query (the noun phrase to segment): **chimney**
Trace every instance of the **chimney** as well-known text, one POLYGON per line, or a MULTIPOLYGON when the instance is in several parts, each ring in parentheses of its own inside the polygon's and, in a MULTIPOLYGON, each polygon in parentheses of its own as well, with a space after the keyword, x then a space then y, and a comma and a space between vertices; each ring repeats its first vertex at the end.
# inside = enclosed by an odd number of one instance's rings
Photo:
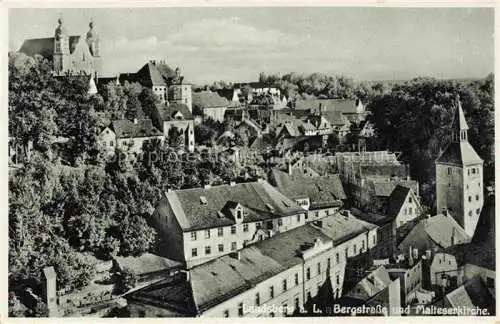
POLYGON ((419 252, 418 248, 414 248, 413 251, 413 257, 415 261, 419 259, 419 252))
POLYGON ((240 251, 238 251, 231 253, 230 256, 235 259, 239 261, 241 258, 241 256, 240 251))
POLYGON ((425 253, 427 259, 430 260, 431 260, 432 256, 432 251, 430 250, 426 250, 425 253))
POLYGON ((414 261, 412 253, 412 247, 410 246, 409 245, 409 249, 408 264, 411 268, 412 267, 414 263, 414 261))

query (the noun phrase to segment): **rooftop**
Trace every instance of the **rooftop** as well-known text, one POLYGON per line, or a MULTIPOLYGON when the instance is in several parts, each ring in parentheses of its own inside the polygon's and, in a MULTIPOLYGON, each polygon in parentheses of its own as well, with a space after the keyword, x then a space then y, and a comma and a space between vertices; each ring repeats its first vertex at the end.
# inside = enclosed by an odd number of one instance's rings
POLYGON ((180 267, 181 263, 176 261, 161 257, 157 255, 149 253, 145 253, 137 257, 130 256, 128 257, 122 257, 116 256, 114 258, 118 264, 121 269, 127 268, 133 271, 137 275, 146 274, 180 267))
POLYGON ((198 107, 202 109, 209 108, 213 108, 226 107, 230 104, 228 100, 220 95, 216 92, 208 91, 203 91, 199 92, 192 92, 192 101, 193 107, 198 107))
POLYGON ((112 122, 112 128, 116 135, 116 138, 138 138, 143 137, 160 136, 164 134, 154 127, 150 119, 138 119, 136 123, 133 121, 126 119, 121 120, 116 120, 112 122))
POLYGON ((171 103, 167 105, 163 104, 157 104, 155 109, 159 112, 163 120, 164 121, 168 121, 180 119, 181 120, 192 120, 193 116, 187 105, 183 104, 175 103, 171 103))
MULTIPOLYGON (((40 55, 46 59, 52 60, 54 51, 54 37, 48 38, 29 39, 25 40, 19 50, 19 52, 23 53, 29 56, 40 55)), ((69 43, 70 53, 73 53, 80 39, 80 36, 69 36, 69 43)))
POLYGON ((337 214, 329 216, 323 218, 319 221, 318 225, 312 225, 318 228, 333 241, 333 244, 336 245, 346 241, 363 233, 373 229, 377 227, 376 225, 369 223, 351 216, 346 217, 341 215, 338 212, 337 214))
POLYGON ((223 226, 229 226, 235 223, 233 219, 227 215, 221 216, 220 212, 229 200, 240 203, 244 209, 244 217, 243 222, 247 222, 262 221, 278 217, 300 213, 304 213, 303 209, 264 180, 256 182, 243 183, 232 185, 225 185, 215 186, 207 189, 201 188, 185 189, 166 193, 166 196, 182 229, 186 231, 223 226), (201 197, 204 197, 204 201, 201 201, 201 197))
POLYGON ((483 163, 483 161, 476 152, 469 142, 451 142, 448 146, 435 162, 438 163, 450 164, 459 165, 470 165, 474 164, 483 163))
POLYGON ((342 184, 338 175, 320 176, 314 177, 292 176, 287 173, 274 168, 272 171, 272 178, 278 190, 288 197, 294 199, 309 197, 312 209, 317 204, 324 206, 324 204, 331 204, 337 206, 343 205, 340 200, 347 199, 342 184))

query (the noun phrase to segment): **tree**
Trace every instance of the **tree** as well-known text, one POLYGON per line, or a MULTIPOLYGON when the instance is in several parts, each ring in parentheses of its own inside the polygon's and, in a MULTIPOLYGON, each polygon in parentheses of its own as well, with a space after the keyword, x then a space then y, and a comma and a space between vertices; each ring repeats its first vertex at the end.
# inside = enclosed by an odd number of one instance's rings
POLYGON ((120 254, 126 256, 130 255, 137 256, 149 250, 155 241, 156 237, 156 231, 148 225, 146 221, 143 217, 137 215, 124 217, 115 229, 114 233, 122 233, 118 237, 120 241, 120 254))
POLYGON ((130 269, 128 268, 123 268, 118 274, 117 272, 116 278, 115 289, 117 294, 122 294, 135 287, 137 283, 137 277, 134 272, 130 269))

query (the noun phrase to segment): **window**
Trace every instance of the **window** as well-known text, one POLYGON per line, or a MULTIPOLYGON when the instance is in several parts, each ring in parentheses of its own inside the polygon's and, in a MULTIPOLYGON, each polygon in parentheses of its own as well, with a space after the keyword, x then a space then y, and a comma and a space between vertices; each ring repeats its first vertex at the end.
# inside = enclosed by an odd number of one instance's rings
POLYGON ((244 232, 248 232, 249 228, 249 225, 248 224, 244 224, 243 226, 243 230, 244 232))
POLYGON ((476 195, 476 201, 479 201, 479 195, 476 195))
POLYGON ((243 316, 243 303, 239 303, 238 306, 238 316, 241 317, 243 316))
POLYGON ((237 210, 236 215, 238 220, 242 218, 242 211, 241 210, 237 210))
POLYGON ((211 247, 209 246, 205 246, 205 253, 206 255, 210 255, 211 253, 211 247))
POLYGON ((218 228, 218 236, 221 237, 223 236, 223 228, 218 228))
POLYGON ((471 209, 469 212, 469 216, 472 216, 473 213, 471 209))
POLYGON ((234 251, 237 249, 237 243, 236 242, 232 242, 231 245, 231 250, 234 251))
POLYGON ((232 225, 234 226, 231 226, 231 234, 236 234, 236 226, 232 225))
POLYGON ((319 213, 317 212, 318 211, 314 212, 314 215, 316 218, 319 217, 319 213))
POLYGON ((282 224, 282 219, 280 219, 282 218, 278 219, 278 226, 282 226, 283 222, 282 224))
POLYGON ((317 273, 318 275, 321 274, 321 264, 319 261, 317 264, 317 273))
POLYGON ((197 250, 198 249, 194 248, 192 250, 192 257, 196 257, 197 255, 197 250))
POLYGON ((410 195, 409 199, 409 203, 412 203, 412 197, 410 195))
POLYGON ((197 239, 197 232, 191 232, 191 239, 192 241, 196 241, 197 239))
POLYGON ((471 202, 472 200, 472 196, 468 196, 468 201, 471 202))
POLYGON ((311 299, 311 292, 309 291, 307 291, 307 301, 308 303, 311 299))
POLYGON ((301 220, 301 214, 298 214, 297 217, 297 222, 300 222, 301 220))
POLYGON ((307 268, 306 275, 306 279, 309 280, 310 280, 311 276, 310 272, 310 268, 307 268))
POLYGON ((339 285, 340 283, 340 278, 339 274, 336 274, 336 285, 339 285))
POLYGON ((479 215, 480 213, 480 209, 478 209, 480 208, 476 209, 476 214, 479 215))
POLYGON ((339 253, 336 253, 336 263, 338 264, 340 261, 339 253))
POLYGON ((362 253, 365 249, 365 242, 363 239, 362 244, 361 251, 362 253))
POLYGON ((357 247, 355 243, 353 247, 354 255, 358 254, 357 253, 357 247))
POLYGON ((272 285, 269 289, 269 291, 270 299, 274 298, 274 288, 272 285))
POLYGON ((229 310, 225 310, 224 313, 224 317, 228 318, 229 316, 229 310))
POLYGON ((273 228, 273 224, 272 221, 269 221, 265 224, 267 224, 267 229, 272 229, 273 228))
POLYGON ((330 268, 331 266, 331 258, 328 258, 327 261, 327 268, 330 268))
POLYGON ((283 291, 286 291, 287 289, 287 281, 285 278, 282 282, 283 291))
POLYGON ((220 252, 224 252, 224 245, 222 244, 218 244, 218 251, 220 252))
POLYGON ((205 231, 205 238, 208 239, 210 238, 210 229, 209 229, 205 231))
POLYGON ((114 142, 112 141, 110 141, 110 146, 113 147, 114 146, 114 142))
POLYGON ((260 294, 258 293, 256 293, 255 298, 255 304, 256 306, 260 306, 260 294))
POLYGON ((295 309, 299 309, 300 307, 300 301, 298 297, 296 297, 294 301, 295 305, 295 309))
POLYGON ((409 211, 410 216, 413 212, 412 207, 410 207, 409 210, 409 211))
POLYGON ((299 277, 298 273, 295 273, 294 279, 295 285, 298 285, 299 283, 299 277))
POLYGON ((448 175, 451 175, 452 171, 452 170, 449 166, 447 169, 448 175))
POLYGON ((472 174, 476 174, 476 169, 474 168, 472 168, 472 174))

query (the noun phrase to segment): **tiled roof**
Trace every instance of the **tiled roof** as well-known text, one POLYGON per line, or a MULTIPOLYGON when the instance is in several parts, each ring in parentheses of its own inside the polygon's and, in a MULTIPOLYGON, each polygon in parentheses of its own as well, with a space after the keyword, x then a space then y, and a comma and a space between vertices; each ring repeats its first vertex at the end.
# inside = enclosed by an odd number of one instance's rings
POLYGON ((154 127, 150 119, 139 119, 136 124, 132 121, 127 119, 123 119, 121 120, 116 120, 112 122, 112 128, 116 135, 116 138, 135 138, 155 136, 160 136, 164 134, 154 127))
POLYGON ((438 163, 447 163, 461 165, 469 165, 473 164, 482 163, 483 161, 476 152, 469 142, 452 142, 448 146, 436 161, 438 163))
POLYGON ((347 297, 356 298, 364 300, 368 299, 374 296, 386 288, 391 282, 389 274, 387 270, 384 266, 380 266, 375 270, 367 275, 350 291, 346 295, 347 297))
POLYGON ((167 64, 159 62, 155 62, 149 61, 136 73, 136 78, 142 85, 147 87, 156 86, 167 86, 171 79, 175 77, 175 72, 167 64))
POLYGON ((366 164, 361 164, 360 167, 361 175, 366 177, 373 176, 399 177, 407 177, 407 170, 405 165, 398 163, 368 163, 366 164))
POLYGON ((378 225, 380 226, 392 221, 393 220, 392 218, 385 215, 367 212, 364 212, 355 208, 351 208, 350 210, 353 215, 357 218, 373 224, 378 225))
POLYGON ((145 253, 140 256, 136 257, 131 256, 127 257, 122 257, 116 256, 114 258, 118 264, 121 269, 127 268, 133 271, 137 275, 151 273, 171 269, 180 267, 181 263, 176 261, 165 258, 149 253, 145 253))
POLYGON ((187 105, 183 104, 175 103, 171 103, 167 105, 163 104, 157 104, 155 109, 157 109, 159 113, 163 120, 164 121, 176 120, 175 116, 177 112, 181 113, 183 117, 182 120, 193 120, 193 116, 187 105))
POLYGON ((468 243, 471 239, 460 225, 455 221, 451 215, 446 216, 441 214, 428 218, 422 219, 405 237, 398 246, 400 251, 407 251, 408 247, 411 246, 422 251, 436 247, 440 249, 444 249, 452 246, 452 235, 454 235, 454 244, 468 243))
POLYGON ((387 213, 386 211, 387 216, 391 218, 395 218, 399 213, 404 204, 407 198, 410 193, 411 189, 407 187, 404 187, 400 185, 396 185, 389 198, 388 202, 387 213))
POLYGON ((340 215, 338 212, 337 214, 325 217, 321 219, 321 226, 317 225, 323 233, 332 239, 334 245, 337 245, 350 239, 360 234, 376 228, 378 226, 364 221, 351 216, 347 217, 340 215))
POLYGON ((256 151, 261 152, 274 148, 274 138, 273 138, 268 134, 264 134, 261 136, 257 136, 250 140, 249 143, 249 148, 256 151))
POLYGON ((480 277, 474 277, 461 286, 446 295, 446 299, 448 300, 452 307, 466 307, 470 309, 477 307, 488 310, 492 316, 495 310, 495 296, 492 295, 480 277))
POLYGON ((184 231, 233 225, 235 221, 231 218, 225 217, 220 217, 219 213, 228 201, 234 201, 239 203, 245 208, 244 222, 259 221, 287 215, 291 215, 304 212, 304 210, 294 202, 282 194, 275 188, 265 181, 257 182, 243 183, 232 185, 221 185, 205 189, 201 188, 186 189, 171 192, 166 194, 167 199, 173 206, 174 213, 181 227, 184 231), (204 197, 205 203, 200 200, 204 197))
POLYGON ((342 126, 348 123, 349 123, 349 121, 345 115, 340 111, 326 111, 322 113, 322 116, 328 120, 332 125, 338 126, 342 126))
POLYGON ((192 102, 193 106, 196 106, 202 109, 209 108, 213 108, 226 107, 230 104, 225 98, 220 96, 217 92, 205 91, 200 92, 192 92, 192 102))
POLYGON ((325 206, 325 204, 330 205, 328 204, 339 206, 343 204, 340 200, 347 198, 344 191, 342 184, 338 175, 331 175, 327 177, 313 177, 291 176, 287 173, 274 168, 272 171, 272 178, 278 189, 281 192, 288 197, 294 199, 309 197, 311 202, 311 207, 313 210, 315 205, 325 206))
MULTIPOLYGON (((36 54, 38 54, 49 60, 52 60, 54 52, 54 38, 53 37, 49 38, 29 39, 24 41, 19 51, 20 52, 25 54, 29 56, 33 56, 36 54)), ((75 50, 76 46, 80 39, 80 36, 69 36, 70 52, 71 54, 75 50)))
POLYGON ((382 179, 371 179, 370 182, 374 189, 375 195, 381 197, 389 197, 393 191, 396 186, 410 187, 415 191, 413 192, 418 192, 418 186, 417 182, 413 180, 409 180, 397 179, 387 181, 382 179))
POLYGON ((295 104, 295 109, 302 110, 310 109, 315 110, 319 109, 321 103, 321 108, 323 112, 330 111, 339 111, 344 113, 353 114, 357 114, 357 101, 348 99, 306 99, 302 100, 297 100, 295 104))

